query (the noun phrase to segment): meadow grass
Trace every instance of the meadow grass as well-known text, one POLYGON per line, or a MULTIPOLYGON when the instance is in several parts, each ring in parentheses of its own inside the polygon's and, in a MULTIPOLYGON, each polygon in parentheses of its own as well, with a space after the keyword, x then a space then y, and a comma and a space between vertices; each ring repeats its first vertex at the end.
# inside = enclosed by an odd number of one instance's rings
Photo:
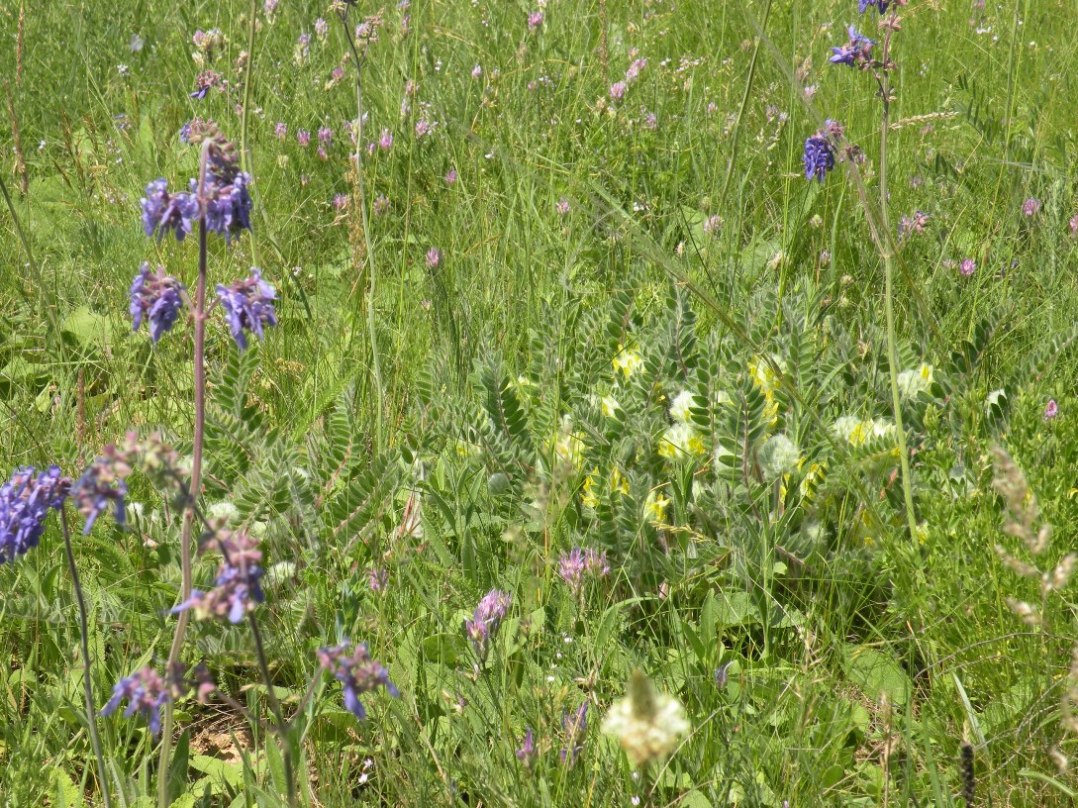
MULTIPOLYGON (((888 361, 883 265, 864 207, 880 203, 880 103, 868 73, 826 63, 852 22, 877 39, 875 10, 859 16, 854 0, 717 2, 551 0, 541 7, 481 1, 350 6, 347 26, 325 3, 282 0, 272 14, 250 1, 44 4, 0 1, 3 180, 11 202, 0 207, 0 451, 5 475, 24 464, 76 473, 129 430, 161 433, 185 457, 194 449, 190 325, 184 318, 157 343, 131 328, 126 291, 143 260, 195 285, 197 239, 145 238, 138 203, 151 179, 180 187, 198 172, 198 148, 179 142, 179 129, 196 115, 215 120, 254 177, 252 231, 208 246, 211 289, 259 267, 277 292, 277 326, 240 354, 220 319, 210 318, 204 508, 261 537, 267 570, 259 616, 273 688, 266 686, 250 631, 227 622, 192 621, 182 657, 211 669, 219 695, 176 701, 168 778, 158 774, 159 743, 141 718, 87 716, 74 594, 58 523, 50 522, 39 547, 0 568, 0 800, 9 805, 103 805, 102 780, 119 806, 174 805, 288 805, 285 752, 295 752, 299 805, 967 805, 1056 805, 1074 799, 1078 689, 1070 567, 1078 435, 1073 315, 1078 193, 1072 113, 1077 55, 1065 0, 971 3, 910 0, 894 41, 886 203, 895 250, 896 367, 888 361), (638 768, 600 726, 637 668, 682 705, 692 730, 638 768), (401 693, 367 693, 363 722, 343 707, 339 682, 318 678, 317 648, 364 641, 401 693), (866 160, 840 163, 822 183, 805 180, 802 153, 824 117, 841 121, 866 160), (201 58, 227 82, 195 100, 194 32, 218 28, 223 39, 201 58), (891 394, 891 371, 900 385, 915 525, 907 525, 891 394), (464 626, 492 588, 511 595, 508 611, 479 642, 464 626), (360 99, 348 39, 357 21, 378 13, 378 37, 365 46, 360 99), (359 176, 348 131, 360 104, 365 112, 359 176), (574 547, 605 553, 606 562, 572 574, 574 547), (101 733, 105 771, 94 761, 89 722, 101 733), (917 210, 929 215, 922 233, 898 225, 917 210), (275 736, 274 699, 291 725, 275 736)), ((72 545, 89 607, 90 678, 100 709, 123 676, 167 660, 180 588, 180 502, 138 472, 130 478, 128 526, 105 519, 72 545)), ((195 585, 210 586, 217 561, 198 560, 195 585)))

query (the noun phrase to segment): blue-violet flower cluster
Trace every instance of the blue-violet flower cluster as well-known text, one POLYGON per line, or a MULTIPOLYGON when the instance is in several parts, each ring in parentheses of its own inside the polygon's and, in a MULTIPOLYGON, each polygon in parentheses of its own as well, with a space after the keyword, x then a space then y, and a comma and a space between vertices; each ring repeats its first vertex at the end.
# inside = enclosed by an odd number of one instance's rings
POLYGON ((219 618, 226 617, 233 624, 239 623, 255 605, 264 601, 264 595, 259 582, 265 571, 261 566, 262 554, 257 548, 257 541, 244 532, 221 529, 214 536, 213 540, 205 543, 201 549, 214 545, 221 551, 222 559, 215 581, 215 587, 207 592, 194 590, 188 599, 174 608, 173 614, 193 608, 198 618, 214 617, 219 618))
POLYGON ((366 645, 362 643, 358 644, 350 651, 350 644, 346 642, 342 645, 320 648, 317 652, 318 661, 323 669, 331 671, 334 677, 342 683, 345 707, 360 720, 366 719, 366 710, 358 697, 362 694, 383 686, 394 697, 399 697, 399 691, 389 678, 388 670, 371 657, 366 645))
POLYGON ((33 467, 24 467, 16 470, 7 482, 0 486, 0 564, 12 561, 38 545, 49 509, 58 509, 62 507, 71 481, 63 477, 58 466, 51 466, 38 474, 33 467))
POLYGON ((260 270, 254 267, 250 276, 246 279, 237 281, 228 286, 218 284, 216 288, 220 302, 226 313, 231 334, 240 350, 245 350, 247 346, 247 331, 253 332, 259 339, 263 338, 265 325, 273 326, 277 324, 273 302, 276 298, 275 290, 262 279, 260 270))
POLYGON ((848 29, 849 41, 844 45, 831 48, 832 54, 829 61, 834 64, 842 64, 861 69, 867 68, 872 62, 871 51, 875 42, 857 31, 852 25, 848 29))
POLYGON ((131 717, 137 712, 141 713, 148 723, 152 734, 156 737, 161 733, 161 707, 172 700, 172 694, 164 678, 153 667, 148 666, 121 680, 114 687, 112 696, 99 713, 103 716, 109 716, 115 712, 122 700, 128 700, 128 705, 123 714, 126 717, 131 717))
POLYGON ((183 304, 182 295, 183 287, 178 280, 165 274, 163 267, 158 267, 157 272, 151 272, 149 263, 144 261, 130 288, 130 310, 133 320, 133 328, 137 331, 144 317, 148 318, 152 340, 156 343, 164 333, 170 330, 176 321, 183 304))
MULTIPOLYGON (((131 472, 131 465, 135 458, 137 447, 132 444, 124 448, 110 445, 87 468, 72 488, 71 495, 78 509, 86 520, 83 534, 89 534, 97 518, 112 505, 117 524, 123 525, 125 521, 124 498, 127 492, 125 479, 131 472)), ((132 434, 128 442, 135 441, 132 434)))

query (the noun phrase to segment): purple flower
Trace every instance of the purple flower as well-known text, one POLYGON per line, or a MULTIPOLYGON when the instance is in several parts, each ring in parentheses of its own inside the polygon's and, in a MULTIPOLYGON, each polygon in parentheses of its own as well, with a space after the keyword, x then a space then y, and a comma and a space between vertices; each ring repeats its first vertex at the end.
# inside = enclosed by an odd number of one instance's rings
POLYGON ((0 564, 10 562, 37 545, 44 530, 44 522, 50 508, 57 509, 62 507, 70 486, 70 480, 62 476, 59 467, 52 466, 36 475, 33 467, 18 468, 6 482, 0 487, 0 564))
POLYGON ((86 520, 83 533, 88 535, 97 518, 112 505, 116 522, 120 525, 125 524, 125 512, 124 501, 127 491, 125 480, 131 471, 132 452, 110 445, 85 470, 71 490, 71 496, 79 511, 86 520))
POLYGON ((630 83, 636 80, 647 65, 649 61, 645 58, 636 58, 631 64, 625 74, 625 80, 630 83))
POLYGON ((521 746, 515 750, 516 757, 526 766, 530 766, 531 762, 536 754, 534 738, 534 734, 531 727, 526 727, 526 731, 521 746))
MULTIPOLYGON (((206 184, 206 225, 209 230, 221 234, 229 242, 232 235, 242 230, 251 228, 250 214, 253 204, 248 189, 251 178, 246 172, 236 172, 230 177, 215 177, 206 184)), ((197 187, 197 183, 192 179, 192 188, 197 187)))
POLYGON ((171 230, 178 241, 182 241, 186 235, 192 232, 193 224, 199 213, 198 201, 193 194, 185 193, 170 194, 167 189, 167 181, 162 178, 147 184, 146 195, 141 199, 142 221, 146 236, 152 236, 156 230, 160 239, 167 232, 171 230))
POLYGON ((930 216, 926 213, 917 209, 911 216, 903 216, 900 221, 898 228, 898 233, 900 237, 906 237, 915 233, 923 233, 930 216))
POLYGON ((215 71, 211 70, 205 70, 199 74, 196 80, 196 88, 194 92, 190 93, 190 97, 201 100, 205 97, 211 88, 219 86, 223 84, 223 80, 221 75, 215 71))
POLYGON ((331 671, 335 678, 342 683, 345 707, 360 720, 366 719, 366 711, 359 699, 360 695, 382 686, 394 697, 399 697, 399 691, 389 678, 388 669, 372 659, 365 644, 360 643, 349 653, 349 642, 340 645, 320 648, 317 652, 317 658, 322 668, 331 671))
POLYGON ((415 133, 418 138, 422 138, 428 135, 432 128, 432 124, 424 118, 418 119, 415 124, 415 133))
POLYGON ((573 766, 577 757, 583 750, 583 739, 586 731, 588 702, 584 701, 577 710, 572 713, 564 713, 562 719, 562 726, 565 737, 565 745, 560 751, 560 756, 563 763, 569 767, 573 766))
POLYGON ((562 554, 559 560, 559 575, 570 587, 574 593, 579 593, 586 577, 605 577, 610 571, 606 553, 601 553, 591 548, 584 550, 573 548, 568 554, 562 554))
POLYGON ((571 210, 571 204, 566 197, 560 197, 555 205, 555 209, 559 216, 566 216, 571 210))
POLYGON ((301 129, 297 131, 297 141, 300 146, 305 147, 309 145, 311 137, 310 132, 306 130, 301 129))
POLYGON ((324 41, 328 34, 328 24, 324 18, 317 18, 314 23, 314 30, 316 35, 319 39, 324 41))
POLYGON ((148 666, 123 679, 114 686, 112 697, 100 711, 100 715, 108 716, 114 713, 124 699, 128 700, 128 706, 123 713, 124 717, 131 717, 137 712, 141 713, 148 723, 152 734, 156 737, 161 733, 161 707, 172 700, 172 694, 164 678, 153 667, 148 666))
POLYGON ((848 29, 849 41, 845 45, 838 47, 831 47, 832 55, 829 60, 832 64, 845 64, 853 67, 862 68, 871 63, 871 50, 875 43, 870 39, 859 33, 852 25, 848 29))
POLYGON ((821 131, 806 139, 803 158, 806 179, 816 179, 822 183, 828 172, 835 168, 835 156, 831 140, 821 131))
POLYGON ((382 592, 385 588, 388 582, 388 570, 382 567, 378 568, 371 568, 368 572, 368 580, 370 588, 373 592, 382 592))
POLYGON ((317 136, 320 143, 327 146, 332 143, 333 135, 333 130, 328 127, 321 127, 318 131, 317 136))
POLYGON ((451 186, 455 185, 458 179, 458 174, 455 168, 450 168, 444 176, 444 181, 446 185, 451 186))
POLYGON ((609 89, 609 94, 612 100, 619 100, 623 98, 627 89, 627 85, 625 81, 619 81, 612 84, 609 89))
POLYGON ((1049 399, 1044 409, 1043 418, 1047 421, 1056 418, 1058 414, 1058 407, 1057 402, 1053 399, 1049 399))
POLYGON ((706 235, 716 235, 722 227, 723 221, 721 216, 715 214, 708 217, 703 224, 703 230, 706 235))
POLYGON ((477 652, 482 656, 485 652, 490 638, 506 615, 511 604, 511 596, 506 592, 496 589, 492 589, 481 600, 474 611, 472 620, 466 621, 465 630, 477 652))
POLYGON ((1078 235, 1078 213, 1069 220, 1068 225, 1071 237, 1078 235))
POLYGON ((275 126, 275 135, 279 140, 283 140, 286 136, 288 127, 284 122, 278 122, 275 126))
POLYGON ((348 206, 350 199, 346 194, 339 193, 334 196, 333 205, 336 210, 344 210, 348 206))
POLYGON ((379 216, 384 215, 389 210, 390 204, 390 200, 384 194, 380 194, 375 198, 373 205, 373 211, 374 215, 379 216))
POLYGON ((263 554, 257 548, 257 542, 246 533, 239 531, 221 530, 199 549, 215 546, 221 551, 222 559, 214 584, 214 588, 206 592, 194 590, 189 598, 172 609, 173 614, 192 609, 199 618, 214 617, 219 618, 226 617, 233 624, 239 623, 256 605, 264 601, 264 594, 260 585, 260 579, 264 573, 261 563, 263 554))
POLYGON ((534 30, 540 27, 543 23, 544 19, 544 15, 542 11, 534 11, 528 15, 528 26, 530 30, 534 30))
POLYGON ((183 287, 176 279, 165 274, 163 267, 158 267, 157 272, 151 274, 149 263, 144 261, 130 288, 130 310, 133 320, 133 330, 137 331, 145 315, 149 318, 152 341, 156 343, 164 333, 170 330, 178 317, 182 304, 181 292, 183 287))
POLYGON ((1042 204, 1038 199, 1032 197, 1025 200, 1022 207, 1023 215, 1027 217, 1033 217, 1041 210, 1042 204))
POLYGON ((441 252, 437 247, 432 247, 426 252, 425 262, 428 269, 435 269, 441 264, 442 258, 441 252))
POLYGON ((219 300, 225 311, 232 336, 241 351, 247 348, 246 332, 251 331, 261 340, 264 336, 264 325, 275 326, 277 322, 273 302, 276 298, 275 290, 261 278, 261 271, 257 268, 253 268, 249 278, 233 282, 230 286, 218 284, 216 288, 219 300))
POLYGON ((976 261, 972 258, 966 258, 961 261, 959 269, 960 273, 964 276, 970 276, 976 271, 976 261))
POLYGON ((471 77, 474 79, 479 79, 482 75, 482 66, 478 63, 473 66, 471 73, 471 77))
POLYGON ((382 129, 379 141, 379 146, 382 150, 387 151, 392 148, 394 140, 393 133, 388 129, 382 129))
POLYGON ((859 13, 864 14, 868 8, 873 7, 878 9, 878 11, 881 15, 885 13, 889 4, 890 0, 859 0, 859 13))

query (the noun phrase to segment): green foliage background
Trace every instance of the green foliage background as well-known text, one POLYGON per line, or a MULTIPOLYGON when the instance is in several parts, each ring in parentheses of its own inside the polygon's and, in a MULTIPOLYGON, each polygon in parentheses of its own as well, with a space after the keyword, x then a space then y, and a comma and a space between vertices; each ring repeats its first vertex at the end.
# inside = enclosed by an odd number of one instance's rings
MULTIPOLYGON (((826 64, 850 22, 872 31, 853 3, 550 0, 535 31, 521 3, 427 1, 356 8, 385 20, 363 71, 369 140, 388 127, 396 141, 364 162, 368 224, 364 231, 344 123, 356 116, 353 64, 327 89, 348 48, 340 24, 321 2, 282 0, 272 23, 250 2, 0 3, 3 173, 15 206, 0 213, 0 449, 4 469, 57 462, 71 474, 128 429, 162 429, 185 453, 191 446, 190 330, 182 324, 156 346, 129 327, 126 290, 143 259, 193 282, 194 245, 146 240, 138 221, 141 189, 161 175, 177 186, 195 173, 196 155, 176 135, 192 114, 210 117, 249 149, 256 207, 254 235, 211 249, 211 280, 225 282, 257 264, 280 292, 279 324, 257 348, 239 356, 220 323, 211 327, 207 505, 228 500, 263 538, 271 568, 264 612, 280 697, 296 710, 316 669, 314 649, 347 637, 368 642, 403 694, 369 697, 370 720, 357 725, 330 681, 305 710, 304 799, 311 805, 627 805, 636 796, 655 805, 960 805, 959 744, 972 744, 983 805, 1065 804, 1078 782, 1052 751, 1073 757, 1076 738, 1061 723, 1074 637, 1073 592, 1042 593, 1001 563, 995 544, 1023 558, 1021 544, 1002 533, 989 447, 1003 444, 1025 470, 1054 535, 1038 566, 1050 570, 1072 546, 1076 460, 1075 241, 1067 222, 1078 211, 1073 114, 1077 68, 1067 0, 954 3, 911 0, 896 40, 896 99, 890 141, 891 217, 928 212, 927 231, 901 241, 897 290, 902 371, 931 365, 933 384, 905 402, 919 534, 905 531, 893 436, 850 443, 832 428, 841 416, 892 421, 882 314, 882 269, 855 192, 838 170, 822 186, 802 178, 802 141, 816 129, 787 70, 815 89, 813 104, 865 149, 868 186, 875 189, 879 107, 868 76, 826 64), (669 761, 637 777, 599 722, 636 666, 684 704, 695 729, 669 761), (481 669, 461 629, 479 598, 495 585, 513 593, 514 607, 481 669), (192 32, 216 27, 228 43, 212 62, 230 88, 193 101, 192 32), (575 595, 558 577, 558 556, 576 546, 606 550, 613 570, 575 595), (700 454, 660 453, 673 399, 688 389, 700 454), (590 721, 576 765, 562 765, 562 716, 588 702, 590 721), (296 130, 334 129, 325 161, 295 143, 296 130), (331 31, 296 65, 296 39, 322 15, 331 31), (619 103, 607 91, 638 56, 649 61, 619 103), (251 9, 259 20, 249 87, 236 61, 247 47, 251 9), (385 395, 372 385, 368 307, 372 307, 385 395), (796 446, 798 463, 769 472, 778 434, 796 446), (1007 606, 1007 597, 1036 604, 1044 622, 1028 627, 1007 606), (529 768, 515 757, 526 727, 534 728, 540 754, 529 768), (613 364, 624 350, 641 356, 631 376, 613 364), (367 573, 385 569, 389 583, 373 592, 367 573), (437 123, 428 138, 414 134, 420 116, 437 123), (1027 197, 1044 203, 1036 217, 1022 215, 1027 197)), ((0 797, 11 805, 98 805, 81 695, 77 619, 55 528, 36 551, 0 571, 0 797)), ((119 677, 166 656, 178 583, 176 518, 145 481, 134 480, 132 528, 98 527, 76 547, 93 614, 94 687, 102 703, 119 677)), ((227 710, 182 703, 175 782, 180 805, 282 805, 279 755, 227 710)), ((187 655, 208 662, 222 688, 257 711, 265 698, 247 637, 235 627, 197 624, 187 655)), ((138 720, 102 720, 111 783, 126 805, 154 804, 154 742, 138 720)))

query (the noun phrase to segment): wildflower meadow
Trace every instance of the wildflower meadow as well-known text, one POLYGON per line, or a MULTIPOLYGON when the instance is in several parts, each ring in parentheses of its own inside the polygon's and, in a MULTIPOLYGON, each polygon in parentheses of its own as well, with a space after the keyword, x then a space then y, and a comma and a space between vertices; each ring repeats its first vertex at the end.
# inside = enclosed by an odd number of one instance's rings
POLYGON ((0 1, 0 806, 127 808, 410 806, 647 806, 1067 806, 1078 797, 1078 405, 1078 148, 1074 112, 1078 73, 1071 0, 527 0, 0 1))

